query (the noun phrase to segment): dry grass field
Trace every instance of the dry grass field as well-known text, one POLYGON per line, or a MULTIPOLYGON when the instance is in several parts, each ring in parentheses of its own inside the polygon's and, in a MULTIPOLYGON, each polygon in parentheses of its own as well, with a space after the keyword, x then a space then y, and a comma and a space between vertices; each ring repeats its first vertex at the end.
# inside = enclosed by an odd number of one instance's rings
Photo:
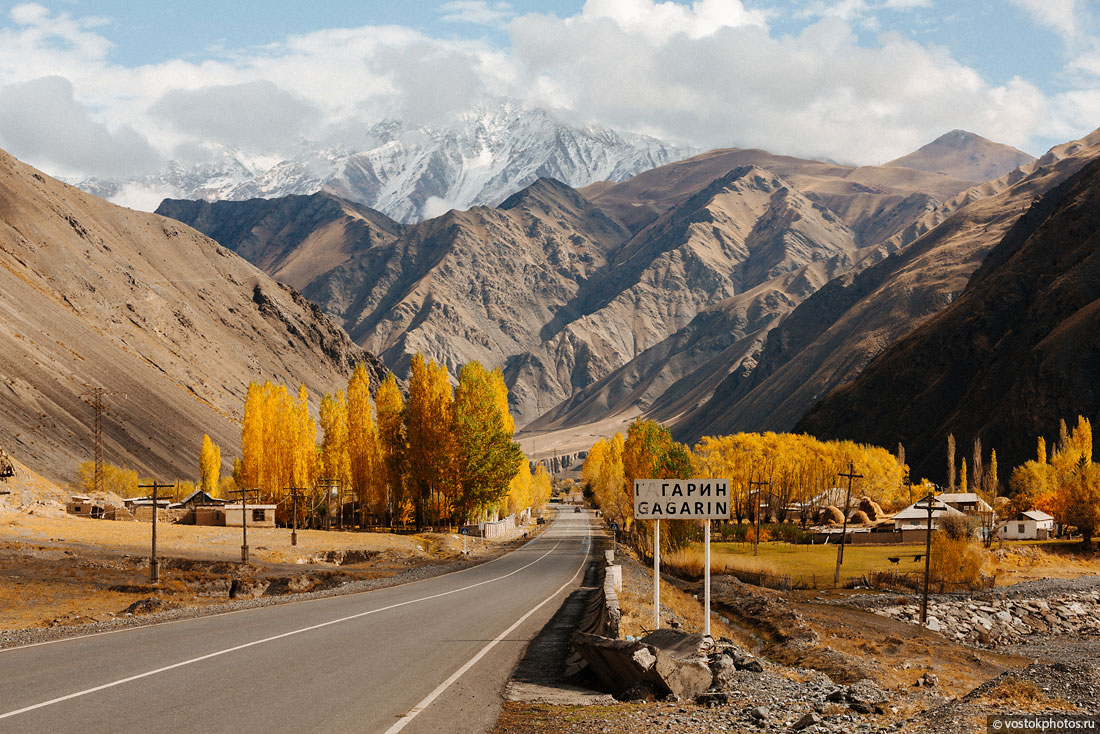
MULTIPOLYGON (((160 584, 149 584, 150 522, 96 520, 69 516, 47 508, 23 512, 0 512, 0 630, 82 624, 117 617, 134 601, 155 596, 169 606, 203 606, 227 601, 232 580, 267 583, 280 592, 332 588, 346 582, 390 577, 412 568, 462 559, 462 538, 448 534, 397 535, 388 533, 298 530, 298 546, 291 546, 290 530, 279 528, 248 528, 249 565, 240 564, 242 537, 241 528, 203 527, 157 523, 157 547, 161 565, 160 584)), ((501 551, 507 540, 467 541, 471 558, 484 557, 501 551)))
MULTIPOLYGON (((758 555, 753 555, 752 543, 712 543, 711 574, 740 571, 807 581, 816 588, 832 587, 838 548, 834 545, 803 545, 778 542, 760 543, 758 555)), ((1100 554, 1082 555, 1076 541, 1055 540, 995 543, 992 549, 984 551, 983 573, 996 577, 997 586, 1045 578, 1071 578, 1091 574, 1100 574, 1100 554)), ((887 571, 923 574, 925 545, 850 545, 845 547, 840 574, 840 586, 852 579, 858 579, 876 571, 887 571)), ((698 544, 662 556, 663 569, 685 578, 702 578, 704 560, 703 547, 698 544)))

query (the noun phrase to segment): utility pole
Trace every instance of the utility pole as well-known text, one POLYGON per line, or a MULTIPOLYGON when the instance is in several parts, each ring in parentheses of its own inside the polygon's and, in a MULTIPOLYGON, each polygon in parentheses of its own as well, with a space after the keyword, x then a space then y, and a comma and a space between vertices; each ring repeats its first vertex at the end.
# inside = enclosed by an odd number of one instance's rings
POLYGON ((291 546, 297 546, 297 504, 298 492, 305 490, 302 488, 292 487, 287 490, 291 492, 292 500, 292 523, 291 546))
POLYGON ((762 480, 753 480, 750 475, 749 487, 751 492, 754 486, 757 490, 756 497, 756 508, 754 514, 754 523, 755 527, 754 540, 754 556, 758 555, 758 551, 760 531, 760 516, 761 512, 760 487, 770 487, 770 483, 762 480))
POLYGON ((155 478, 152 484, 143 484, 138 486, 141 488, 151 488, 153 492, 152 497, 153 502, 152 511, 151 551, 150 562, 150 583, 159 583, 159 563, 157 559, 157 538, 158 492, 159 489, 166 489, 173 485, 161 484, 155 478))
POLYGON ((248 494, 258 494, 261 489, 256 488, 252 489, 245 489, 231 490, 229 494, 240 494, 241 498, 242 518, 242 535, 241 558, 241 563, 248 563, 249 559, 249 553, 247 541, 247 498, 248 494))
POLYGON ((841 564, 843 563, 843 558, 846 535, 847 520, 850 507, 850 500, 853 478, 862 478, 863 475, 854 473, 854 464, 850 459, 848 473, 839 473, 838 477, 848 477, 848 484, 842 529, 842 534, 838 550, 835 574, 834 575, 834 586, 838 584, 841 564))
POLYGON ((920 612, 920 630, 923 631, 925 627, 927 616, 927 606, 929 590, 930 562, 930 547, 932 523, 933 502, 935 498, 934 492, 931 492, 920 500, 926 502, 928 513, 926 535, 925 574, 920 612))

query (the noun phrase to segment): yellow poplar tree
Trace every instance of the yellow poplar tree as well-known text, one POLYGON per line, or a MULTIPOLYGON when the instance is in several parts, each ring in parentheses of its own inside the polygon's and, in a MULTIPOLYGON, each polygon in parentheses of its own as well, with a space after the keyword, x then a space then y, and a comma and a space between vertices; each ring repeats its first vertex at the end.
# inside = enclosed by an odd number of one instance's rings
POLYGON ((238 482, 242 487, 256 487, 260 486, 264 464, 264 429, 263 388, 255 382, 249 382, 244 409, 244 417, 242 423, 242 455, 238 467, 239 471, 238 482))
POLYGON ((347 396, 348 420, 348 452, 350 464, 351 486, 359 500, 361 508, 381 511, 383 479, 380 469, 381 462, 378 435, 369 394, 369 375, 361 362, 354 371, 349 381, 347 396))
POLYGON ((201 490, 212 496, 217 492, 219 485, 219 478, 221 462, 221 454, 220 449, 210 438, 208 434, 204 434, 200 451, 200 464, 201 490))
POLYGON ((391 373, 382 383, 375 396, 382 471, 385 482, 385 500, 384 504, 387 524, 392 525, 398 517, 402 516, 406 498, 404 484, 404 464, 407 451, 404 418, 404 400, 394 377, 391 373))
POLYGON ((320 407, 320 422, 323 435, 320 454, 320 473, 324 478, 338 480, 346 486, 350 483, 350 463, 348 453, 348 411, 344 391, 338 391, 334 397, 327 393, 323 396, 320 407))
POLYGON ((426 365, 422 355, 418 353, 412 358, 409 383, 409 398, 406 413, 407 461, 409 484, 414 498, 416 523, 418 527, 426 526, 429 515, 437 522, 450 513, 450 505, 454 498, 455 490, 454 462, 455 444, 452 432, 453 396, 448 374, 446 368, 432 361, 426 365))

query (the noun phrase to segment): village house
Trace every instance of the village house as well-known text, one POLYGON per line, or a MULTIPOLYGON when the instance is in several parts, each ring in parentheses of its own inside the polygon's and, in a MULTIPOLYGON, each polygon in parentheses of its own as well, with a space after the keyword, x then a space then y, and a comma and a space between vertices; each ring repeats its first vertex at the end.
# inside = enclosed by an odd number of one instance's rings
POLYGON ((993 508, 975 493, 971 492, 965 493, 942 493, 935 498, 941 502, 966 515, 982 515, 994 512, 993 508))
POLYGON ((241 503, 223 505, 222 510, 224 511, 225 525, 229 527, 240 527, 244 524, 245 512, 247 512, 248 527, 275 527, 275 504, 248 504, 244 507, 241 503))
POLYGON ((1003 540, 1043 540, 1053 537, 1055 533, 1055 521, 1053 516, 1038 510, 1032 510, 1019 513, 1013 518, 1000 525, 997 532, 997 537, 1003 540))
MULTIPOLYGON (((921 499, 895 514, 893 520, 895 529, 900 531, 917 529, 928 530, 928 504, 921 499)), ((937 531, 940 527, 940 519, 946 515, 963 515, 963 513, 936 497, 932 502, 932 529, 937 531)))

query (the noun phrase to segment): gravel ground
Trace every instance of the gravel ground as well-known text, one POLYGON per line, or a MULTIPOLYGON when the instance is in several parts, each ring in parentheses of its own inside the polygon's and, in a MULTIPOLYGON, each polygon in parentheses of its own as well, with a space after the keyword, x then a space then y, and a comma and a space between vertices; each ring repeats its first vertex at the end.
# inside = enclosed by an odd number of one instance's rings
POLYGON ((991 715, 1022 713, 1049 714, 1057 712, 1075 715, 1091 715, 1100 726, 1100 666, 1093 662, 1035 663, 1019 670, 1007 672, 988 681, 957 700, 953 700, 922 713, 913 723, 913 730, 929 734, 965 734, 986 730, 987 717, 991 715))
MULTIPOLYGON (((1100 576, 1092 575, 1069 579, 1045 579, 1023 582, 1005 587, 996 587, 991 590, 928 595, 931 601, 946 601, 969 600, 977 601, 1001 599, 1044 598, 1056 597, 1067 594, 1084 592, 1100 589, 1100 576)), ((853 594, 840 601, 832 601, 864 609, 872 610, 897 604, 903 599, 907 603, 919 603, 921 594, 896 592, 853 594)))
MULTIPOLYGON (((821 639, 806 642, 806 648, 850 656, 864 649, 868 669, 904 663, 903 678, 938 669, 943 682, 922 688, 893 680, 893 690, 882 690, 867 680, 844 686, 820 671, 798 666, 817 663, 787 660, 788 666, 765 660, 763 673, 740 669, 722 694, 709 694, 709 705, 684 701, 632 702, 609 703, 606 698, 586 706, 507 702, 493 734, 586 734, 593 732, 624 734, 643 731, 708 732, 926 732, 930 734, 985 732, 987 715, 1051 711, 1100 712, 1100 668, 1091 661, 1100 660, 1100 639, 1040 637, 1027 645, 999 647, 997 653, 974 651, 933 635, 931 639, 904 637, 905 625, 875 618, 880 629, 859 628, 851 632, 865 648, 839 647, 841 634, 829 634, 829 619, 846 626, 867 625, 866 615, 843 611, 846 605, 866 611, 898 603, 903 594, 859 594, 797 606, 792 598, 776 593, 778 606, 830 612, 812 617, 821 639), (869 690, 882 696, 874 706, 860 705, 857 690, 869 690), (970 677, 949 681, 942 677, 966 662, 970 677), (905 660, 905 650, 919 655, 912 667, 905 660), (984 669, 981 655, 996 661, 997 667, 984 669), (1014 661, 1023 667, 1006 669, 1014 661)), ((1092 576, 1069 580, 1043 579, 972 595, 935 595, 943 599, 974 599, 1054 597, 1100 588, 1100 577, 1092 576)), ((625 596, 634 599, 633 626, 641 632, 653 624, 646 601, 653 591, 647 567, 621 553, 625 596)), ((759 654, 778 650, 774 630, 738 625, 737 620, 722 620, 716 635, 726 635, 759 654)), ((697 623, 682 597, 671 608, 662 604, 662 622, 692 629, 697 623)), ((771 592, 747 589, 742 593, 772 597, 771 592)), ((669 583, 688 592, 689 602, 692 585, 669 583)))

